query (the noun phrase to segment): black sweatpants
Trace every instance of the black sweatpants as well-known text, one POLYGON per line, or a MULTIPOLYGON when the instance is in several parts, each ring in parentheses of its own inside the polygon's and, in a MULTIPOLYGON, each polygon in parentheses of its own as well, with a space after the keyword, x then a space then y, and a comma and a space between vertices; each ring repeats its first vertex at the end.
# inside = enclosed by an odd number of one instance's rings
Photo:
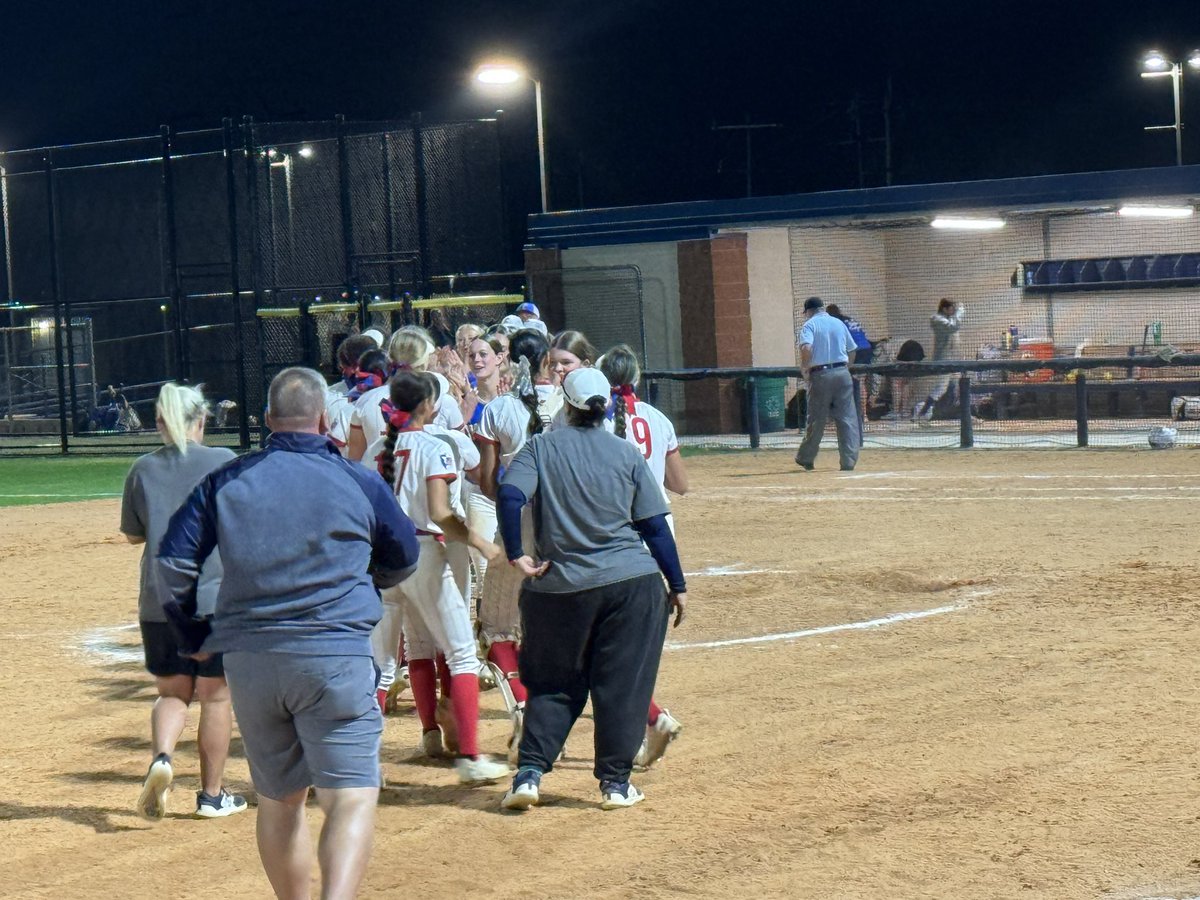
POLYGON ((602 781, 627 782, 645 731, 647 712, 656 679, 669 613, 665 587, 661 575, 651 574, 572 594, 522 591, 519 601, 523 632, 519 661, 521 677, 527 691, 523 736, 519 749, 519 764, 550 772, 571 730, 591 694, 595 728, 595 776, 602 781))

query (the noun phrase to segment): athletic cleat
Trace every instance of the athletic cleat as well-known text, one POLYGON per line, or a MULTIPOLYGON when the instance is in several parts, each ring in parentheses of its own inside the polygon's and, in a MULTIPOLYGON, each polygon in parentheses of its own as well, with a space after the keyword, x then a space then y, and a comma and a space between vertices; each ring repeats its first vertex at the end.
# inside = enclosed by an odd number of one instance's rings
POLYGON ((454 716, 451 698, 443 696, 438 702, 435 714, 435 719, 441 730, 444 747, 449 754, 454 754, 458 752, 457 730, 457 723, 454 716))
POLYGON ((501 802, 501 809, 517 811, 523 811, 538 804, 540 799, 540 780, 542 773, 535 769, 523 769, 518 772, 513 781, 512 786, 506 793, 501 802))
POLYGON ((138 812, 141 817, 150 821, 159 821, 166 815, 166 798, 173 781, 173 772, 168 754, 159 754, 150 765, 138 801, 138 812))
POLYGON ((524 709, 523 704, 518 704, 511 714, 512 727, 507 746, 507 757, 510 765, 518 765, 519 749, 523 734, 524 709))
POLYGON ((223 787, 217 796, 209 795, 203 791, 197 792, 197 804, 195 816, 205 818, 216 818, 230 816, 245 811, 248 807, 244 797, 230 793, 223 787))
POLYGON ((671 715, 668 710, 663 709, 653 725, 647 728, 642 747, 634 761, 635 765, 648 768, 663 757, 669 745, 678 737, 682 730, 682 724, 671 715))
POLYGON ((489 691, 495 689, 497 685, 496 679, 491 667, 485 660, 480 660, 479 667, 477 673, 479 688, 481 692, 489 691))
POLYGON ((422 751, 426 757, 434 759, 444 758, 447 754, 443 744, 441 729, 435 728, 422 733, 421 744, 422 751))
POLYGON ((457 758, 454 764, 461 783, 467 784, 492 783, 505 778, 510 774, 511 770, 507 764, 499 762, 486 755, 480 755, 474 758, 464 757, 457 758))
POLYGON ((602 800, 599 808, 606 810, 611 810, 631 807, 645 799, 644 794, 629 782, 601 781, 601 788, 602 800))

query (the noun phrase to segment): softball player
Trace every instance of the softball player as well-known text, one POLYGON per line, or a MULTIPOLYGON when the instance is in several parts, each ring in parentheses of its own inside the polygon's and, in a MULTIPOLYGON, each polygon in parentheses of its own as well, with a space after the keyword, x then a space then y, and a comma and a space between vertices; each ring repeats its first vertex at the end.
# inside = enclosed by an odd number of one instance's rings
POLYGON ((328 435, 345 457, 349 451, 349 435, 355 404, 362 394, 384 384, 388 377, 390 363, 386 353, 374 347, 371 338, 363 338, 371 345, 358 359, 352 374, 348 391, 340 394, 331 388, 327 398, 326 410, 328 435))
MULTIPOLYGON (((386 384, 363 393, 356 402, 350 425, 347 458, 372 469, 377 467, 377 458, 382 451, 387 429, 386 419, 380 406, 388 397, 388 389, 386 384)), ((394 371, 424 371, 435 349, 431 341, 422 334, 423 330, 407 327, 395 333, 389 343, 388 354, 394 371)), ((448 392, 447 385, 443 385, 442 393, 438 400, 433 422, 447 428, 460 429, 465 425, 458 405, 448 392)))
MULTIPOLYGON (((679 451, 678 441, 673 425, 664 414, 649 404, 638 399, 634 391, 642 375, 635 353, 625 344, 612 347, 599 361, 598 366, 612 387, 611 417, 606 424, 618 436, 624 438, 640 451, 663 493, 664 501, 669 505, 668 490, 682 496, 688 489, 688 478, 679 451)), ((649 706, 646 735, 634 762, 636 766, 649 767, 664 755, 668 746, 681 732, 682 724, 652 699, 649 706)), ((667 522, 674 535, 673 519, 668 512, 667 522)))
POLYGON ((554 383, 561 385, 567 374, 581 367, 589 367, 595 364, 599 354, 596 349, 580 331, 564 331, 557 335, 551 344, 550 354, 554 383))
MULTIPOLYGON (((185 656, 163 610, 162 588, 153 574, 153 563, 172 515, 209 473, 235 458, 229 449, 204 447, 203 437, 208 408, 200 389, 168 383, 161 388, 156 405, 156 426, 165 446, 134 461, 125 483, 120 528, 131 544, 143 544, 139 598, 139 621, 147 669, 154 676, 158 695, 151 716, 153 757, 138 802, 138 813, 149 820, 162 820, 166 811, 166 797, 173 780, 171 756, 187 720, 187 711, 194 698, 200 702, 201 712, 198 737, 202 789, 197 795, 195 814, 201 817, 223 817, 246 810, 246 800, 223 789, 222 780, 232 728, 232 708, 220 654, 200 662, 185 656)), ((223 571, 216 556, 202 568, 196 593, 199 611, 212 615, 223 571)))
MULTIPOLYGON (((468 363, 476 384, 476 390, 479 402, 474 415, 467 425, 468 433, 477 438, 486 406, 498 397, 500 382, 501 348, 497 339, 477 338, 470 343, 468 351, 468 363)), ((470 474, 464 486, 467 522, 468 527, 482 535, 489 536, 494 535, 497 527, 495 505, 480 487, 478 471, 470 474)), ((487 560, 479 553, 471 550, 471 562, 474 568, 477 593, 481 592, 487 569, 487 560)))
MULTIPOLYGON (((453 577, 446 549, 447 540, 468 543, 490 559, 500 554, 499 546, 467 529, 453 509, 450 486, 458 478, 453 457, 444 441, 424 430, 437 411, 432 376, 402 372, 393 377, 389 389, 388 426, 380 462, 381 474, 394 488, 398 501, 417 529, 420 551, 416 573, 384 595, 385 603, 403 602, 402 616, 412 693, 423 730, 422 747, 431 758, 444 755, 443 734, 437 723, 437 685, 435 657, 444 653, 450 676, 450 691, 457 742, 456 770, 462 783, 493 781, 507 775, 507 766, 478 753, 477 733, 479 688, 474 636, 467 604, 453 577)), ((395 647, 399 636, 391 617, 391 630, 378 628, 372 637, 378 663, 388 664, 388 651, 395 647)))
MULTIPOLYGON (((546 339, 535 331, 525 330, 513 335, 510 344, 510 361, 514 376, 514 386, 510 392, 491 401, 485 409, 475 437, 481 450, 480 487, 488 499, 495 503, 501 469, 509 464, 531 436, 545 430, 563 404, 561 391, 551 382, 549 347, 546 339)), ((527 695, 518 673, 519 614, 518 601, 524 576, 512 566, 488 566, 479 607, 480 631, 511 717, 513 727, 509 745, 510 761, 515 757, 523 725, 524 705, 527 695)), ((522 520, 528 535, 527 546, 533 547, 531 511, 527 509, 522 520)))

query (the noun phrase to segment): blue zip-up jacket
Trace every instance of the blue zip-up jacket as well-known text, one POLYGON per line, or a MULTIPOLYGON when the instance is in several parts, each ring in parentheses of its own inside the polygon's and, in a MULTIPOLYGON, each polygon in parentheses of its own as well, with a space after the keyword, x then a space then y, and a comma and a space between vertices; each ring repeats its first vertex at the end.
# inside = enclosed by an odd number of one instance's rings
MULTIPOLYGON (((396 585, 414 570, 420 551, 414 529, 381 476, 343 459, 334 444, 324 436, 301 433, 275 433, 261 451, 236 459, 207 476, 172 518, 156 559, 169 617, 177 625, 195 615, 199 565, 218 546, 225 570, 204 652, 257 651, 302 653, 309 655, 371 655, 370 632, 383 613, 378 588, 396 585)), ((184 648, 198 650, 206 628, 194 629, 184 648)))

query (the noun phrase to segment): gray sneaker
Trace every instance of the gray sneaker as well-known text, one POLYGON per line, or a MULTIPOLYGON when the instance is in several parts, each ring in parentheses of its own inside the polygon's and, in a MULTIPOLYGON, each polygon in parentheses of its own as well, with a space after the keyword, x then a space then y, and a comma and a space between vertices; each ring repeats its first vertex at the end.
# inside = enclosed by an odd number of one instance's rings
POLYGON ((247 802, 243 796, 229 793, 226 789, 222 788, 218 795, 214 796, 209 795, 203 791, 197 792, 197 804, 195 816, 205 818, 214 818, 225 817, 245 811, 247 807, 247 802))

